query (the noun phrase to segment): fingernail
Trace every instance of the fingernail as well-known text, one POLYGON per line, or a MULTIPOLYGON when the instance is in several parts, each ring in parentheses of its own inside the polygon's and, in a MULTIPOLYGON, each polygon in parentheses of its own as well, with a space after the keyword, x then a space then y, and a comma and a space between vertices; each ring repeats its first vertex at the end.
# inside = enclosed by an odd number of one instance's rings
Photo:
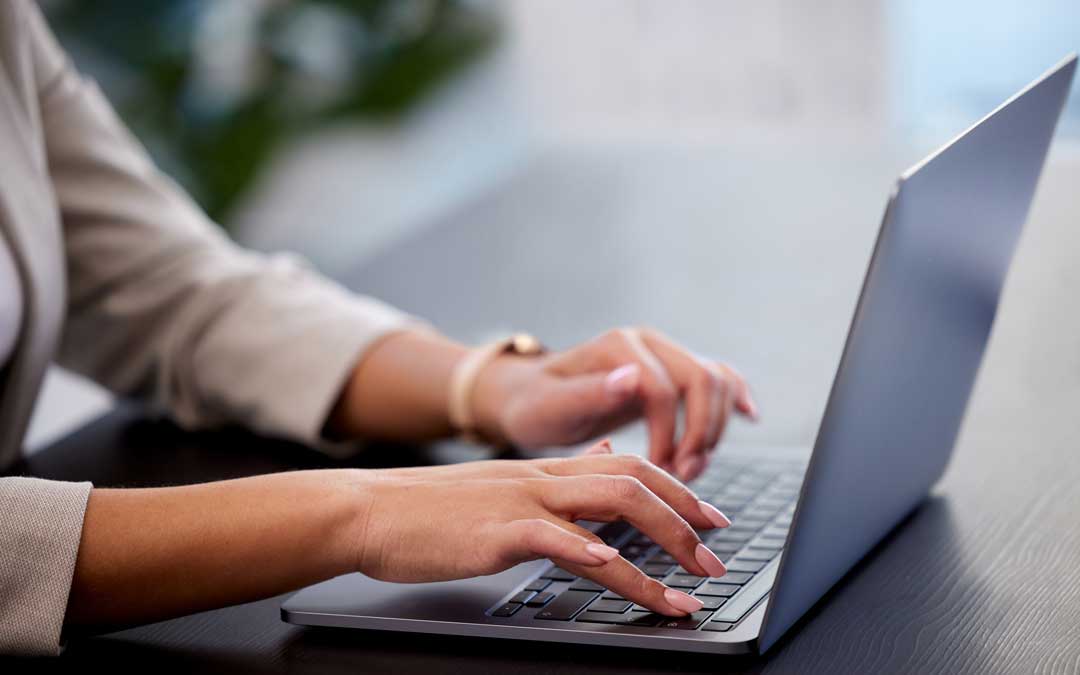
POLYGON ((606 378, 605 385, 608 391, 618 396, 626 396, 636 391, 638 387, 640 379, 640 367, 636 364, 627 364, 616 369, 610 372, 606 378))
POLYGON ((678 610, 689 614, 701 610, 704 605, 702 601, 682 592, 669 588, 664 591, 665 600, 673 607, 678 610))
POLYGON ((700 565, 707 571, 710 577, 723 577, 727 572, 726 567, 718 557, 710 550, 702 544, 699 543, 695 550, 695 558, 700 565))
POLYGON ((699 501, 699 508, 704 516, 717 528, 725 528, 730 526, 731 522, 729 518, 713 505, 704 501, 699 501))
POLYGON ((605 562, 609 562, 619 555, 619 551, 612 547, 597 543, 587 543, 585 549, 588 553, 605 562))

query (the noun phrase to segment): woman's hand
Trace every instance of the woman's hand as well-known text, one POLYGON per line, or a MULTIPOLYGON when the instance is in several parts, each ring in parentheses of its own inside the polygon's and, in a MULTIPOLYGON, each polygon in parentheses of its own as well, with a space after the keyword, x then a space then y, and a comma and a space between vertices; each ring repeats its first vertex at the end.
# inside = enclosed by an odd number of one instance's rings
POLYGON ((547 557, 571 572, 591 579, 637 603, 666 615, 681 615, 700 609, 702 603, 645 575, 593 533, 575 524, 574 520, 610 521, 625 519, 662 546, 687 570, 701 576, 722 576, 726 571, 721 561, 703 545, 694 530, 727 526, 728 519, 662 470, 635 456, 613 456, 606 442, 575 458, 479 462, 451 466, 384 470, 368 473, 369 480, 355 484, 370 504, 357 544, 356 569, 371 577, 394 582, 426 582, 492 574, 526 561, 547 557))
POLYGON ((744 378, 730 366, 702 359, 657 332, 643 328, 617 329, 569 350, 537 358, 501 357, 481 371, 474 394, 475 413, 481 428, 488 436, 524 447, 539 447, 582 443, 644 415, 649 430, 649 457, 654 463, 688 481, 696 477, 705 469, 708 453, 716 447, 733 411, 755 420, 758 412, 744 378), (684 432, 676 438, 679 403, 685 404, 684 432))
MULTIPOLYGON (((615 330, 573 348, 539 357, 500 356, 482 368, 472 392, 473 413, 482 434, 493 441, 508 441, 525 448, 581 443, 644 416, 649 430, 649 457, 654 463, 688 481, 703 471, 709 452, 716 447, 733 411, 756 420, 757 409, 744 379, 732 367, 698 357, 652 329, 632 328, 615 330), (680 404, 686 409, 682 434, 676 435, 680 404)), ((447 415, 451 375, 467 351, 465 347, 431 331, 419 330, 390 334, 374 345, 351 373, 327 421, 325 433, 334 438, 382 438, 413 442, 435 439, 454 434, 447 415)))

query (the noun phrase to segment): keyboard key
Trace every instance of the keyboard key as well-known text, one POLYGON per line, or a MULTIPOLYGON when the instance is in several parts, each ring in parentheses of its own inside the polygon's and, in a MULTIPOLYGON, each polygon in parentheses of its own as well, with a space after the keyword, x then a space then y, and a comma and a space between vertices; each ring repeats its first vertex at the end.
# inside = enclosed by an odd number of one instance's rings
POLYGON ((737 517, 747 502, 722 500, 711 500, 710 503, 718 509, 730 517, 737 517))
POLYGON ((727 622, 709 621, 701 627, 701 630, 705 631, 722 632, 730 631, 734 627, 734 623, 727 622))
POLYGON ((764 597, 769 593, 771 587, 766 584, 760 584, 755 587, 747 587, 746 592, 741 593, 729 600, 713 617, 714 621, 729 622, 736 623, 745 615, 764 597))
POLYGON ((554 592, 544 591, 539 592, 524 604, 529 607, 543 607, 555 597, 554 592))
POLYGON ((507 603, 492 612, 492 616, 501 617, 509 617, 516 613, 523 605, 516 603, 507 603))
POLYGON ((729 597, 735 594, 741 588, 739 585, 715 582, 709 582, 704 585, 695 591, 695 596, 712 596, 729 597))
POLYGON ((788 500, 782 499, 778 499, 766 493, 761 496, 754 502, 753 506, 755 507, 778 512, 787 505, 788 500))
POLYGON ((625 600, 625 598, 619 594, 612 591, 607 591, 601 596, 603 599, 620 600, 625 600))
POLYGON ((702 610, 683 617, 664 617, 655 627, 662 628, 682 630, 695 630, 699 626, 710 616, 711 612, 706 610, 702 610))
POLYGON ((646 563, 640 566, 643 572, 650 576, 661 578, 672 572, 673 565, 660 563, 646 563))
POLYGON ((717 579, 717 581, 730 584, 737 584, 741 585, 747 583, 753 575, 749 573, 739 572, 728 572, 727 574, 717 579))
POLYGON ((672 565, 676 563, 676 560, 669 554, 663 551, 660 551, 648 558, 646 562, 652 564, 665 564, 672 565))
POLYGON ((741 542, 735 542, 715 541, 707 544, 707 547, 715 553, 734 553, 745 545, 741 542))
POLYGON ((560 594, 543 609, 536 614, 535 619, 548 620, 568 621, 598 595, 592 592, 568 590, 560 594))
POLYGON ((768 525, 769 521, 768 520, 747 518, 734 521, 728 529, 731 531, 745 531, 756 532, 768 525))
POLYGON ((591 580, 581 578, 574 582, 570 587, 571 590, 576 590, 596 592, 601 592, 606 590, 605 587, 591 580))
POLYGON ((631 543, 637 545, 645 547, 651 546, 655 544, 646 534, 639 533, 635 538, 631 540, 631 543))
POLYGON ((740 543, 748 541, 755 536, 752 532, 726 530, 717 533, 709 537, 709 543, 728 542, 735 542, 740 543))
POLYGON ((629 522, 620 520, 605 524, 596 533, 604 543, 610 546, 616 546, 624 540, 628 538, 632 532, 636 533, 635 529, 629 522))
POLYGON ((525 604, 533 597, 534 593, 533 591, 523 590, 516 594, 507 601, 510 603, 525 604))
POLYGON ((779 549, 762 549, 748 548, 739 554, 740 560, 768 562, 779 554, 779 549))
POLYGON ((716 556, 721 559, 725 563, 736 555, 736 552, 730 551, 713 551, 716 556))
POLYGON ((741 516, 748 519, 753 519, 757 520, 770 521, 778 514, 780 508, 767 508, 765 507, 752 505, 751 507, 743 511, 741 516))
POLYGON ((535 591, 533 592, 543 591, 553 582, 549 579, 538 578, 526 586, 524 590, 535 591))
POLYGON ((685 589, 688 588, 695 588, 701 584, 705 579, 701 577, 693 575, 676 573, 670 575, 663 580, 664 584, 670 587, 685 589))
POLYGON ((746 559, 741 557, 731 560, 727 565, 729 572, 744 572, 755 573, 759 571, 764 567, 765 563, 746 559))
POLYGON ((708 596, 709 595, 700 596, 695 593, 695 597, 704 604, 702 610, 714 611, 718 609, 726 602, 726 598, 722 597, 708 596))
POLYGON ((557 581, 573 581, 577 579, 577 575, 571 573, 563 569, 556 566, 552 566, 541 575, 541 578, 557 581))
POLYGON ((761 532, 760 537, 768 539, 786 539, 788 534, 788 527, 772 526, 761 532))
POLYGON ((619 614, 589 611, 584 611, 575 620, 581 622, 622 625, 627 626, 652 627, 660 620, 661 616, 650 612, 631 612, 619 614))
POLYGON ((747 545, 749 549, 758 549, 779 551, 783 548, 784 540, 764 538, 759 538, 752 541, 747 545))
POLYGON ((601 599, 592 603, 589 607, 589 611, 598 612, 622 613, 631 607, 632 603, 630 601, 622 600, 601 599))
POLYGON ((752 500, 768 482, 755 479, 741 477, 733 482, 720 496, 721 499, 741 499, 752 500))

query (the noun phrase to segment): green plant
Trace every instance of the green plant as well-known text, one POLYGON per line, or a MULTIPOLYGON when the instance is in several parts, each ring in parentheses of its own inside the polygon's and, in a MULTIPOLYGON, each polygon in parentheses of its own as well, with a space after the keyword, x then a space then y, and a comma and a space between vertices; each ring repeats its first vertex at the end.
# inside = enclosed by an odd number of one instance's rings
POLYGON ((49 3, 45 8, 55 31, 82 70, 97 79, 121 115, 166 171, 179 180, 214 218, 222 218, 283 140, 321 125, 343 119, 393 120, 490 47, 497 33, 496 19, 481 3, 458 0, 124 0, 71 0, 49 3))

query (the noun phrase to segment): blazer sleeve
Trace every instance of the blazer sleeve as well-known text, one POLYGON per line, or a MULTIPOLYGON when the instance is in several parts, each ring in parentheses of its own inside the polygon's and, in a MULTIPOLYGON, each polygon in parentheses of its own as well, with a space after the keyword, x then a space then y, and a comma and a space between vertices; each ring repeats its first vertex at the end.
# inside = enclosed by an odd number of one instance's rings
POLYGON ((67 265, 69 309, 59 362, 120 394, 148 399, 169 410, 181 424, 192 428, 231 422, 318 445, 321 428, 352 367, 380 337, 419 322, 376 300, 351 294, 288 255, 264 256, 239 248, 154 164, 112 110, 96 85, 77 74, 34 6, 29 23, 48 166, 61 216, 67 265))
POLYGON ((6 515, 0 519, 0 654, 54 655, 59 652, 62 627, 81 536, 81 530, 91 484, 62 482, 20 477, 0 477, 0 515, 6 515))

